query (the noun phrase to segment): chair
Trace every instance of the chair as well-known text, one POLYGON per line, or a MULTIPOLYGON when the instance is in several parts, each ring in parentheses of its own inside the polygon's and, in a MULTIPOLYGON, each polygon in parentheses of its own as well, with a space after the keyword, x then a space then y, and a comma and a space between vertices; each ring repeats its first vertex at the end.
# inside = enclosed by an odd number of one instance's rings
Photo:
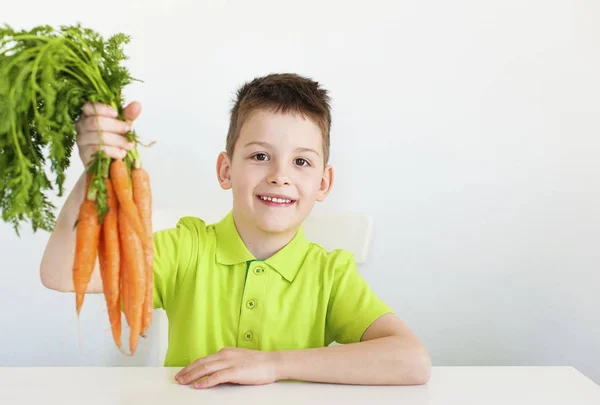
MULTIPOLYGON (((354 255, 357 264, 365 263, 372 238, 373 228, 373 222, 371 217, 362 213, 320 213, 313 212, 303 224, 303 229, 308 240, 319 244, 327 250, 341 248, 351 251, 354 255)), ((205 220, 207 224, 216 222, 224 216, 213 213, 208 215, 188 210, 179 210, 155 210, 153 214, 153 225, 154 231, 175 227, 179 218, 186 216, 196 216, 205 220)), ((161 366, 164 362, 168 345, 168 321, 165 311, 161 309, 155 309, 153 315, 152 328, 156 328, 157 344, 158 349, 155 360, 156 365, 161 366)))

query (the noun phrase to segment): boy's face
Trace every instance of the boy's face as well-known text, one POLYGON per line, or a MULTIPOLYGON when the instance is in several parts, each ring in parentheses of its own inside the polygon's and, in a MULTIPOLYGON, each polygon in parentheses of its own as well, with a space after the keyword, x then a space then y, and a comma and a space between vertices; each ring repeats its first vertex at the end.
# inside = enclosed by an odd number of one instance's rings
POLYGON ((296 114, 285 114, 262 110, 256 110, 246 121, 241 129, 232 158, 223 152, 219 156, 217 166, 219 178, 222 188, 227 189, 231 188, 233 193, 233 207, 235 219, 264 233, 282 233, 296 230, 310 213, 316 201, 323 201, 329 192, 333 179, 332 167, 324 165, 322 134, 318 126, 311 120, 296 114))

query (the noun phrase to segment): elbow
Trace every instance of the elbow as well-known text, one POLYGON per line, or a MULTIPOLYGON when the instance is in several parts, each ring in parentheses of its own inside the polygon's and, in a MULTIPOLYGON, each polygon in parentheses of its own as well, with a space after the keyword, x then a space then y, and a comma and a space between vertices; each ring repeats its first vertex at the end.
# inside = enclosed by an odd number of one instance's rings
POLYGON ((52 282, 52 280, 47 276, 48 272, 46 271, 44 265, 43 267, 43 263, 40 267, 40 272, 39 274, 41 283, 44 287, 48 289, 54 290, 56 289, 52 282))
POLYGON ((397 357, 398 361, 396 366, 398 371, 395 385, 424 385, 428 383, 430 379, 432 371, 432 362, 429 354, 424 345, 419 342, 419 343, 407 351, 406 348, 400 350, 397 357))
POLYGON ((55 283, 50 279, 41 274, 40 276, 40 280, 43 286, 48 289, 54 291, 65 292, 64 289, 60 288, 60 286, 55 283))
POLYGON ((430 356, 425 347, 421 347, 418 351, 417 357, 415 361, 414 385, 422 385, 427 384, 430 379, 432 370, 432 364, 430 356))
POLYGON ((54 284, 52 280, 53 279, 49 276, 51 273, 48 269, 49 264, 48 264, 45 255, 40 263, 39 270, 39 275, 41 283, 45 288, 52 290, 56 290, 55 282, 54 284))
POLYGON ((70 292, 67 288, 56 281, 56 278, 50 276, 51 273, 45 268, 43 264, 40 267, 40 280, 42 285, 46 288, 50 290, 61 292, 70 292))
MULTIPOLYGON (((74 290, 67 287, 51 281, 52 280, 46 280, 42 278, 41 281, 43 286, 48 289, 54 291, 64 293, 69 293, 74 292, 74 290)), ((94 291, 86 291, 90 293, 94 291)))

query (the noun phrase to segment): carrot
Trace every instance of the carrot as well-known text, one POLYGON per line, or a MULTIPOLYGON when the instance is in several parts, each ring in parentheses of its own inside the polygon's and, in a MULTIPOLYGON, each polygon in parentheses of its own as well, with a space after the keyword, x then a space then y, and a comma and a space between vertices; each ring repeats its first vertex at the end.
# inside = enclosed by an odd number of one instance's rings
POLYGON ((123 257, 125 262, 123 268, 123 280, 122 287, 123 293, 125 314, 130 327, 130 351, 133 356, 137 347, 142 324, 142 313, 145 294, 146 276, 143 246, 132 226, 127 215, 121 210, 119 210, 118 217, 118 225, 123 257))
POLYGON ((120 248, 118 228, 118 204, 111 181, 105 178, 104 182, 106 186, 108 211, 105 215, 103 220, 100 240, 98 249, 101 275, 103 286, 103 292, 105 297, 112 333, 115 342, 120 349, 121 343, 121 321, 120 298, 120 248))
POLYGON ((122 259, 120 265, 120 290, 121 294, 122 310, 125 315, 125 318, 128 325, 131 325, 131 291, 129 287, 131 278, 129 270, 127 264, 125 259, 124 261, 125 253, 124 255, 122 244, 121 245, 121 257, 122 259))
POLYGON ((152 320, 153 302, 153 243, 152 220, 152 197, 149 176, 146 170, 141 168, 134 168, 131 175, 134 201, 139 211, 146 234, 146 243, 144 252, 146 275, 146 290, 142 318, 142 336, 145 336, 152 320))
POLYGON ((100 227, 96 210, 96 200, 88 200, 87 193, 89 189, 92 175, 88 175, 86 191, 86 195, 81 205, 79 210, 76 228, 76 244, 73 265, 73 282, 76 295, 76 307, 77 315, 79 315, 91 276, 95 267, 100 231, 100 227))
POLYGON ((146 234, 140 218, 138 209, 134 202, 131 180, 126 163, 122 160, 113 160, 110 165, 110 175, 114 190, 118 200, 120 209, 119 210, 127 216, 133 229, 144 245, 146 244, 146 234))
POLYGON ((127 323, 130 324, 131 305, 130 304, 130 292, 129 288, 125 288, 126 285, 129 285, 130 275, 127 265, 126 260, 124 260, 125 255, 123 251, 123 244, 120 244, 120 252, 121 256, 120 267, 120 276, 119 280, 120 284, 121 300, 122 302, 123 312, 125 315, 127 323))

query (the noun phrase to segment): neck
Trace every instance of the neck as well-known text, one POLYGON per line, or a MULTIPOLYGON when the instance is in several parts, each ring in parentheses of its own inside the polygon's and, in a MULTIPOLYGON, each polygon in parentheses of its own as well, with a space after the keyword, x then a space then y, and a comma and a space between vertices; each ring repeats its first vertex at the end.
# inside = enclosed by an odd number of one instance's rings
POLYGON ((235 210, 233 214, 236 228, 243 242, 250 253, 258 260, 265 260, 272 256, 288 244, 294 237, 298 230, 294 229, 286 232, 276 233, 271 233, 262 231, 253 226, 240 216, 236 215, 235 210))

